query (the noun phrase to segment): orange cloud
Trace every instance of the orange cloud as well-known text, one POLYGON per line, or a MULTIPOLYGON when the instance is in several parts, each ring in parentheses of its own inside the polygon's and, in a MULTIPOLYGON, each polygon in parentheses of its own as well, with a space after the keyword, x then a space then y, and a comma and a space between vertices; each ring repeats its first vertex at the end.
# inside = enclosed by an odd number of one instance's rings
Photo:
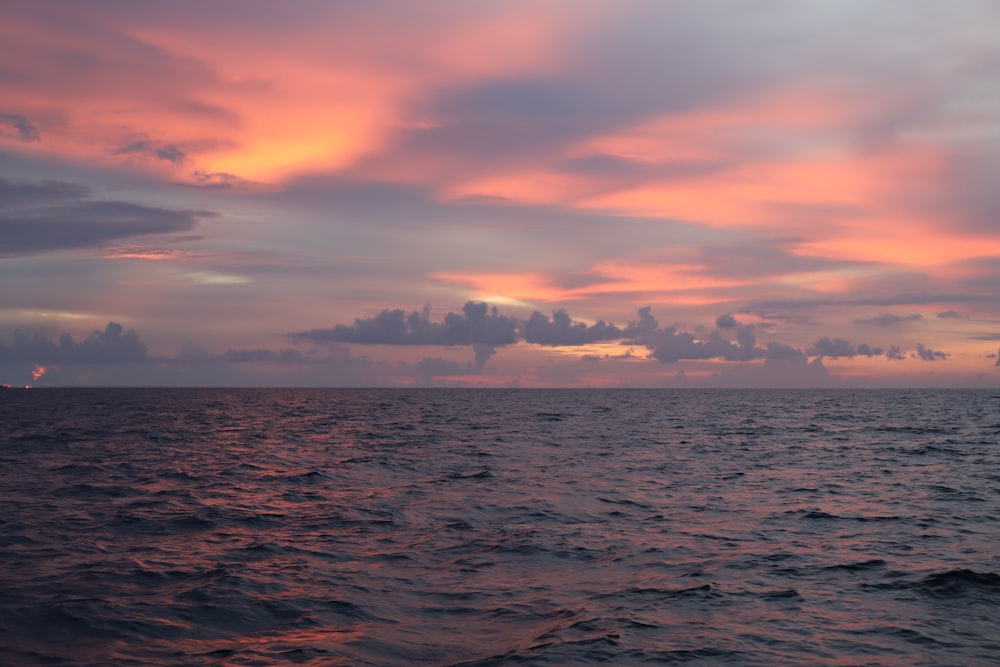
POLYGON ((305 15, 281 16, 281 30, 273 30, 267 22, 194 23, 181 12, 153 12, 157 19, 137 24, 130 12, 100 17, 81 11, 80 22, 99 24, 101 29, 70 30, 13 18, 0 28, 1 53, 20 54, 39 85, 0 84, 5 104, 36 117, 57 119, 43 127, 42 141, 15 145, 14 149, 111 164, 126 162, 150 171, 172 174, 173 179, 189 178, 195 172, 232 174, 252 181, 275 182, 305 171, 341 169, 383 148, 398 129, 437 121, 413 116, 408 106, 433 88, 475 78, 511 76, 556 71, 565 64, 567 44, 577 27, 594 19, 591 11, 575 12, 571 22, 560 7, 541 7, 534 3, 507 3, 491 7, 423 6, 408 20, 387 21, 377 12, 355 7, 318 6, 305 15), (73 53, 94 67, 56 67, 51 53, 73 53), (151 150, 120 150, 142 142, 151 150))

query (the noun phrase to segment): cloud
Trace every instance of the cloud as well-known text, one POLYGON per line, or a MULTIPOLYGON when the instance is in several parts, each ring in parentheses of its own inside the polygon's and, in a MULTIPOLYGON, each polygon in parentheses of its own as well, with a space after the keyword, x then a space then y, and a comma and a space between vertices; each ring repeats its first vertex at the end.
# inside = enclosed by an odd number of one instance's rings
POLYGON ((0 344, 0 362, 51 365, 113 364, 137 363, 151 361, 145 344, 141 342, 133 329, 124 334, 122 324, 110 321, 103 331, 95 330, 85 339, 76 341, 70 333, 63 333, 56 342, 35 333, 29 335, 19 330, 15 330, 12 343, 8 346, 0 344))
POLYGON ((143 139, 134 141, 113 151, 112 155, 142 155, 147 156, 177 164, 184 162, 187 156, 185 152, 175 145, 171 144, 162 144, 143 139))
POLYGON ((429 308, 425 308, 423 312, 414 311, 407 315, 402 309, 384 310, 372 318, 356 318, 352 326, 337 325, 332 328, 289 333, 292 339, 320 343, 337 342, 344 343, 396 345, 438 345, 445 346, 468 345, 473 346, 477 366, 481 367, 495 352, 495 347, 515 343, 518 339, 517 329, 520 322, 515 318, 499 315, 495 306, 491 310, 486 303, 470 302, 466 303, 461 314, 448 312, 441 323, 431 322, 429 308))
POLYGON ((125 202, 89 199, 89 190, 76 185, 55 181, 29 183, 8 181, 0 178, 0 256, 24 256, 60 250, 100 246, 107 242, 133 237, 189 231, 197 225, 199 219, 216 215, 207 211, 174 210, 125 202))
POLYGON ((536 310, 521 327, 521 333, 525 342, 547 346, 573 346, 618 339, 622 338, 622 330, 613 324, 607 324, 602 320, 590 326, 580 322, 574 323, 564 309, 553 311, 552 320, 536 310))
POLYGON ((208 172, 200 170, 196 170, 191 174, 192 182, 179 182, 178 185, 195 188, 225 190, 248 188, 252 186, 258 185, 256 182, 227 172, 208 172))
POLYGON ((998 349, 997 358, 997 360, 994 365, 996 367, 1000 367, 1000 349, 998 349))
POLYGON ((889 313, 885 313, 872 318, 853 320, 853 323, 870 325, 882 327, 893 327, 901 325, 905 323, 919 321, 923 319, 923 315, 916 313, 902 316, 889 313))
POLYGON ((87 187, 61 181, 51 180, 36 182, 21 182, 11 181, 0 178, 0 210, 43 205, 61 201, 84 199, 92 193, 87 187))
POLYGON ((937 314, 937 317, 943 319, 965 319, 966 316, 954 310, 948 310, 937 314))
POLYGON ((0 114, 0 138, 9 138, 25 142, 35 142, 40 141, 40 135, 37 128, 26 116, 18 114, 0 114))
POLYGON ((738 324, 735 318, 732 314, 722 314, 716 320, 716 326, 721 329, 734 329, 738 324))
POLYGON ((824 337, 817 341, 808 349, 807 353, 814 356, 827 357, 836 359, 841 357, 852 358, 856 356, 864 356, 869 357, 882 355, 885 351, 883 348, 870 346, 864 343, 860 344, 856 347, 844 338, 834 338, 824 337))
POLYGON ((921 343, 917 343, 916 350, 912 357, 927 361, 931 361, 944 360, 948 358, 948 353, 927 348, 921 343))
POLYGON ((719 358, 729 361, 747 361, 766 357, 766 349, 757 347, 754 333, 751 327, 740 327, 736 333, 737 341, 733 342, 723 337, 718 330, 711 332, 707 338, 702 339, 689 332, 680 332, 674 327, 659 328, 657 320, 651 315, 651 308, 647 306, 639 310, 639 320, 630 323, 624 332, 626 338, 629 343, 645 345, 651 352, 651 357, 663 363, 671 363, 684 359, 710 359, 719 358))
POLYGON ((466 302, 461 314, 449 312, 441 323, 430 322, 429 307, 422 312, 414 311, 408 315, 401 309, 384 310, 372 318, 356 318, 352 326, 339 325, 328 329, 318 329, 287 334, 290 338, 318 343, 333 342, 394 345, 505 345, 517 342, 518 321, 514 318, 499 315, 495 306, 491 310, 486 303, 466 302))
POLYGON ((894 360, 904 360, 905 356, 902 352, 900 347, 896 345, 891 345, 888 349, 886 353, 886 358, 891 361, 894 360))
POLYGON ((585 354, 580 357, 582 361, 589 362, 596 362, 604 360, 624 360, 637 358, 632 348, 628 348, 624 353, 615 355, 609 354, 598 355, 596 354, 585 354))

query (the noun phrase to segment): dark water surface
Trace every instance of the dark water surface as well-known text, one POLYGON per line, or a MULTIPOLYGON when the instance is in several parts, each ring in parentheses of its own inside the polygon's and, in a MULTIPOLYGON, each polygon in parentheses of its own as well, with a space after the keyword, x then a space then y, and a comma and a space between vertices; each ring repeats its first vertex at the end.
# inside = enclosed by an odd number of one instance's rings
POLYGON ((0 391, 0 664, 467 665, 687 664, 697 665, 1000 665, 1000 395, 993 391, 320 390, 58 390, 0 391))

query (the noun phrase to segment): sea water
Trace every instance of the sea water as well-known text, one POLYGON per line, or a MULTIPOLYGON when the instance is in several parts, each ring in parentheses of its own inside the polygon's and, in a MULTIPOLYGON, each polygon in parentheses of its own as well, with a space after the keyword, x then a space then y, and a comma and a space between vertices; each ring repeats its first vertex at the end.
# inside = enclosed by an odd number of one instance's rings
POLYGON ((586 664, 789 665, 1000 665, 1000 394, 991 391, 407 390, 38 389, 0 391, 0 664, 143 665, 573 665, 586 664))

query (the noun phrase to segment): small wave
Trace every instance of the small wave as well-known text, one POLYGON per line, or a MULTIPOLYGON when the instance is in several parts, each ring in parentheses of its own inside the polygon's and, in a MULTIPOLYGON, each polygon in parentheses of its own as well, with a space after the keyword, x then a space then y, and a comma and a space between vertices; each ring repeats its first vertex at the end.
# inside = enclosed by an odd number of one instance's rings
POLYGON ((831 566, 825 567, 824 570, 840 570, 854 572, 863 571, 880 568, 886 565, 886 561, 879 559, 872 559, 855 563, 838 564, 831 566))
POLYGON ((1000 575, 990 572, 982 573, 967 569, 958 569, 930 575, 919 582, 918 587, 924 591, 936 597, 960 597, 979 594, 989 594, 994 595, 1000 592, 1000 575))
POLYGON ((472 473, 454 473, 449 475, 447 479, 456 480, 490 479, 494 475, 488 470, 483 470, 483 471, 472 473))
POLYGON ((626 589, 623 593, 627 596, 637 596, 644 597, 649 596, 669 598, 698 598, 715 597, 720 594, 709 584, 704 585, 677 589, 669 589, 653 587, 647 587, 641 588, 635 587, 626 589))
POLYGON ((270 482, 272 481, 289 484, 312 484, 319 483, 329 477, 321 471, 311 470, 310 471, 286 475, 270 475, 263 477, 263 480, 270 482))

